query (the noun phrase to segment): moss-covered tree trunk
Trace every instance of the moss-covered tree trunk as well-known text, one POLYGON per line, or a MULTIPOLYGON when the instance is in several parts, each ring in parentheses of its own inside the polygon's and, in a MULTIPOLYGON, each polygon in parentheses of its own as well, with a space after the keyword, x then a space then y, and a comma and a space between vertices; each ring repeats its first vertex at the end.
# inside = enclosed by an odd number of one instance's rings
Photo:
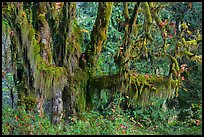
MULTIPOLYGON (((112 3, 99 3, 99 10, 95 25, 93 29, 91 41, 88 49, 86 55, 81 53, 81 45, 83 38, 82 33, 75 18, 76 4, 71 2, 53 3, 44 3, 46 2, 35 3, 9 2, 5 4, 2 15, 4 20, 6 20, 14 33, 12 37, 12 54, 13 68, 17 68, 15 70, 16 79, 15 82, 18 88, 18 94, 24 96, 27 98, 31 96, 36 100, 39 112, 42 116, 41 110, 43 102, 47 102, 48 113, 52 113, 52 123, 59 123, 63 115, 63 109, 65 113, 65 119, 68 120, 68 117, 73 114, 77 115, 86 110, 86 102, 90 101, 87 97, 87 90, 89 87, 90 76, 94 76, 94 69, 96 62, 101 50, 102 45, 106 39, 107 27, 111 12, 112 3), (87 57, 87 62, 83 62, 84 55, 87 57)), ((20 98, 20 102, 22 103, 24 99, 20 98)))

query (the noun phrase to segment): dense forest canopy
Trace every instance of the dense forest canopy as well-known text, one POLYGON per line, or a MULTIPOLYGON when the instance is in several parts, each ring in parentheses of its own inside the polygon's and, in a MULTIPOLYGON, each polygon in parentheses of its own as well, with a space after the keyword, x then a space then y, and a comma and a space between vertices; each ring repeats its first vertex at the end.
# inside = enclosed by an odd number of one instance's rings
MULTIPOLYGON (((3 99, 3 104, 11 104, 13 110, 24 105, 26 112, 35 112, 39 114, 41 118, 50 116, 52 124, 57 124, 64 122, 66 125, 71 123, 70 117, 76 117, 77 119, 86 120, 84 113, 96 110, 104 114, 104 109, 117 109, 123 111, 132 110, 136 113, 137 108, 143 108, 152 106, 157 102, 162 99, 162 108, 167 108, 186 109, 192 107, 192 104, 197 105, 196 112, 200 109, 202 100, 201 70, 202 66, 202 2, 108 2, 2 2, 2 80, 3 88, 8 90, 1 95, 7 95, 7 99, 3 99)), ((185 111, 181 111, 178 115, 180 119, 185 119, 184 115, 188 115, 185 111)))

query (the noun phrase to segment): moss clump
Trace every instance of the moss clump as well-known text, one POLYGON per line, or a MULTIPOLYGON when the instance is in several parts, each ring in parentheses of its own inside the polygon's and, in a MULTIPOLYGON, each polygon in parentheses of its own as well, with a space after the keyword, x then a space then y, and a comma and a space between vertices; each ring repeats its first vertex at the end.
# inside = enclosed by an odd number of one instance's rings
POLYGON ((131 85, 132 87, 128 89, 135 91, 128 91, 127 93, 130 99, 128 100, 130 101, 129 104, 130 106, 141 105, 146 105, 151 104, 150 98, 155 97, 167 98, 171 98, 175 95, 176 89, 176 87, 178 87, 177 81, 175 80, 170 79, 167 77, 152 75, 145 75, 139 74, 135 76, 130 76, 131 85))
POLYGON ((53 94, 54 96, 56 92, 63 89, 64 86, 67 81, 67 77, 66 70, 64 68, 60 67, 53 66, 49 64, 45 63, 47 62, 42 61, 42 62, 37 64, 37 70, 35 74, 35 85, 38 90, 42 91, 43 95, 46 97, 52 97, 53 94))
POLYGON ((43 27, 47 27, 47 22, 45 17, 45 13, 41 14, 39 14, 37 18, 38 23, 42 24, 43 27))
POLYGON ((77 49, 79 50, 81 47, 80 46, 83 42, 83 34, 80 28, 76 19, 74 19, 73 30, 75 31, 73 31, 76 37, 76 42, 79 44, 75 46, 79 46, 77 49))
MULTIPOLYGON (((22 44, 22 46, 17 47, 21 49, 18 50, 22 52, 21 55, 26 54, 21 51, 26 51, 28 50, 27 54, 28 58, 28 61, 30 61, 32 74, 33 75, 35 79, 34 84, 37 92, 38 90, 42 91, 43 95, 51 97, 50 96, 54 93, 51 91, 58 91, 58 89, 62 89, 64 84, 66 83, 66 73, 64 69, 63 68, 54 66, 43 61, 42 56, 41 58, 40 51, 41 51, 43 47, 42 43, 41 42, 40 46, 35 38, 35 31, 32 26, 33 25, 29 24, 27 18, 22 18, 21 15, 19 15, 17 24, 19 24, 21 29, 20 30, 20 36, 22 44)), ((40 17, 43 18, 44 18, 42 14, 40 17)))

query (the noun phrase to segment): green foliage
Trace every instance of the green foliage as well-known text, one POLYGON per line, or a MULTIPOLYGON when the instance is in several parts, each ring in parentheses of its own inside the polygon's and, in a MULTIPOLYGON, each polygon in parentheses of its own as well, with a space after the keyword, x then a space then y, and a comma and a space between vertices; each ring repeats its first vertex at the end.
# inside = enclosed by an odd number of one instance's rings
POLYGON ((62 120, 62 123, 57 125, 52 125, 46 115, 42 118, 34 111, 25 111, 25 104, 15 110, 10 108, 9 106, 4 106, 2 113, 2 134, 5 135, 50 135, 54 134, 67 135, 122 135, 126 134, 135 135, 168 135, 195 134, 199 135, 202 134, 202 125, 197 125, 189 126, 186 122, 182 122, 178 121, 175 117, 178 111, 174 109, 165 109, 164 100, 154 98, 155 105, 143 108, 139 107, 133 110, 129 110, 123 111, 116 107, 117 101, 115 100, 112 108, 104 108, 103 112, 95 111, 95 110, 87 112, 82 113, 83 119, 79 119, 75 116, 69 117, 70 121, 71 121, 69 125, 64 125, 62 120))
POLYGON ((5 135, 42 135, 55 134, 61 132, 62 132, 60 128, 59 130, 60 125, 55 126, 50 123, 50 119, 46 118, 48 117, 46 116, 43 118, 42 118, 34 111, 25 111, 26 107, 25 105, 21 105, 23 106, 19 106, 16 110, 9 107, 10 106, 6 106, 3 108, 2 115, 2 134, 5 135))
POLYGON ((96 2, 79 2, 77 3, 76 14, 78 22, 79 25, 81 29, 84 34, 84 40, 82 46, 82 52, 85 52, 86 47, 89 41, 90 41, 90 37, 91 31, 95 22, 95 19, 97 15, 97 9, 98 3, 96 2))
MULTIPOLYGON (((168 124, 169 121, 170 123, 170 119, 174 118, 174 122, 176 119, 173 117, 176 117, 177 114, 175 110, 171 110, 167 108, 165 102, 167 102, 163 99, 157 98, 152 98, 153 104, 152 106, 148 106, 144 107, 135 108, 133 112, 133 116, 135 120, 140 122, 141 124, 145 126, 150 127, 157 125, 163 125, 168 124)), ((172 120, 171 122, 173 122, 172 120)))
MULTIPOLYGON (((140 125, 142 125, 148 130, 152 130, 159 133, 159 134, 166 135, 192 135, 196 134, 198 135, 202 134, 202 130, 201 129, 202 125, 196 125, 196 120, 191 117, 188 117, 185 122, 179 121, 177 116, 180 112, 178 111, 181 111, 174 108, 170 109, 166 107, 164 103, 165 103, 164 100, 157 98, 155 98, 155 103, 154 105, 143 108, 135 108, 135 110, 133 112, 133 117, 131 120, 140 125), (189 124, 193 122, 191 121, 194 121, 194 123, 193 127, 189 124)), ((197 112, 201 115, 203 113, 199 112, 197 112)))
MULTIPOLYGON (((104 116, 99 113, 95 111, 88 112, 84 113, 85 119, 85 121, 80 120, 76 120, 75 119, 74 124, 71 124, 70 129, 72 131, 71 134, 78 135, 114 135, 133 134, 142 134, 140 130, 141 129, 136 129, 133 125, 125 116, 126 115, 122 115, 122 112, 116 110, 116 109, 112 109, 108 111, 107 110, 107 115, 104 116)), ((144 134, 156 134, 153 132, 145 131, 147 132, 144 134)))
POLYGON ((202 3, 200 2, 175 2, 177 3, 170 4, 166 9, 171 12, 171 20, 176 19, 180 20, 181 21, 188 22, 191 26, 191 31, 193 30, 200 29, 202 25, 201 22, 202 18, 201 14, 202 16, 202 3))
POLYGON ((198 127, 196 126, 190 127, 186 125, 186 123, 181 122, 177 122, 176 125, 160 126, 161 127, 157 130, 161 133, 159 134, 166 135, 202 135, 202 126, 198 126, 198 127))
POLYGON ((180 96, 178 98, 179 103, 181 110, 179 117, 180 120, 185 122, 188 125, 195 126, 196 119, 197 120, 201 120, 202 118, 202 77, 202 64, 193 62, 194 61, 185 61, 188 62, 189 67, 189 71, 183 75, 185 78, 184 82, 183 80, 183 85, 182 90, 181 88, 179 92, 180 96))

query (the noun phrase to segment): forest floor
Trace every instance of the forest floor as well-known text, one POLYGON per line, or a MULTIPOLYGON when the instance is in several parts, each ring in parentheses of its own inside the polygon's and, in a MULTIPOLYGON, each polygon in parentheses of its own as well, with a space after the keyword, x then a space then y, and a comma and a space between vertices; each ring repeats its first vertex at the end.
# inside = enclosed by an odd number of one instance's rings
POLYGON ((182 122, 175 120, 171 123, 167 121, 157 121, 148 117, 143 116, 140 120, 136 120, 136 118, 131 116, 126 113, 121 112, 116 110, 110 110, 106 111, 106 116, 102 115, 97 111, 84 112, 83 117, 83 121, 75 117, 70 117, 70 124, 65 126, 64 124, 53 125, 50 123, 50 119, 46 116, 42 118, 37 114, 33 112, 26 112, 22 106, 17 109, 13 109, 8 106, 4 106, 2 114, 2 135, 27 135, 25 134, 33 135, 57 135, 55 134, 62 135, 202 135, 202 122, 198 125, 189 125, 184 122, 182 122))

